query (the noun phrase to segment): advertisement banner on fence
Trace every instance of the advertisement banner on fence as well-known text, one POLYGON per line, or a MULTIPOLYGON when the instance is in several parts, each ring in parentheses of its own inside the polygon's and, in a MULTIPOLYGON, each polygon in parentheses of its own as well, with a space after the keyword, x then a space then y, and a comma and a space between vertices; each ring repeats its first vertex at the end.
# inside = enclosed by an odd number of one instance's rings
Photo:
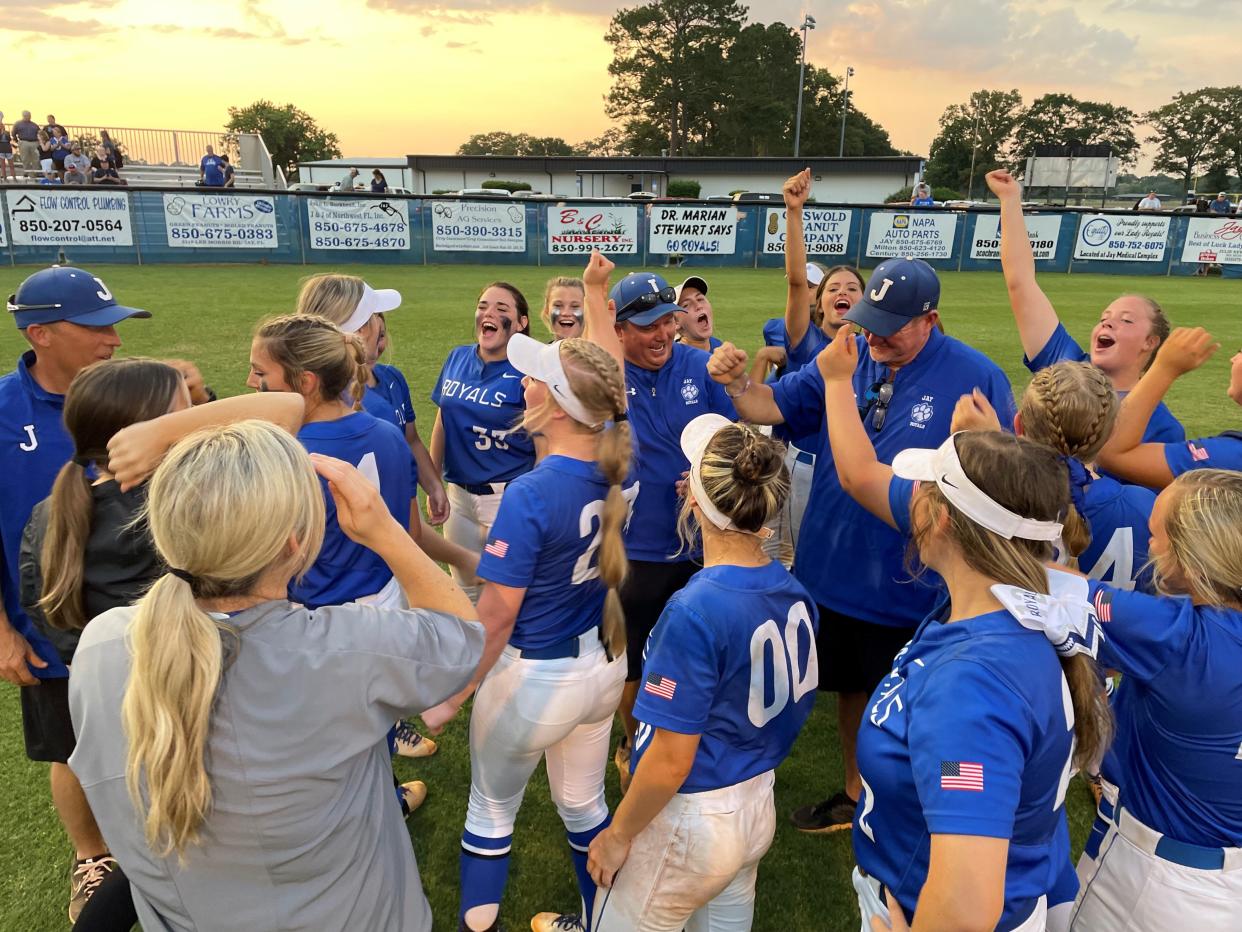
POLYGON ((437 251, 512 252, 524 252, 526 248, 526 234, 525 211, 523 206, 510 203, 452 202, 438 201, 431 205, 432 217, 433 249, 437 251))
POLYGON ((634 254, 638 252, 638 207, 610 206, 580 206, 549 206, 547 214, 548 250, 551 254, 588 253, 595 249, 605 253, 634 254))
POLYGON ((905 257, 928 259, 944 259, 952 256, 958 216, 952 213, 876 213, 871 216, 866 243, 866 256, 876 258, 905 257))
POLYGON ((278 248, 278 240, 274 198, 232 194, 186 193, 163 193, 167 241, 169 247, 244 248, 278 248))
POLYGON ((3 212, 0 212, 0 246, 8 246, 7 229, 8 224, 3 212))
POLYGON ((1080 218, 1073 258, 1088 260, 1158 262, 1164 259, 1170 222, 1170 217, 1085 214, 1080 218))
MULTIPOLYGON (((806 207, 803 211, 804 239, 808 256, 819 255, 843 255, 846 250, 853 220, 853 211, 846 209, 833 209, 806 207)), ((768 208, 764 222, 763 254, 783 254, 785 250, 786 211, 782 208, 768 208)))
MULTIPOLYGON (((1035 260, 1054 260, 1057 248, 1061 221, 1060 215, 1028 215, 1023 218, 1035 260)), ((985 214, 977 217, 969 253, 969 258, 1000 260, 1000 215, 985 214)))
POLYGON ((129 211, 129 195, 124 192, 87 191, 77 192, 50 191, 14 191, 6 193, 8 228, 14 245, 54 246, 77 245, 102 246, 133 246, 133 237, 129 211))
POLYGON ((1242 264, 1242 219, 1224 217, 1206 218, 1190 218, 1181 261, 1187 263, 1242 264))
POLYGON ((727 255, 735 253, 737 220, 737 209, 732 207, 685 206, 669 207, 652 205, 650 216, 649 253, 690 255, 699 254, 727 255))
POLYGON ((410 249, 410 226, 407 202, 403 200, 391 200, 375 198, 321 199, 307 199, 309 234, 309 246, 314 249, 404 250, 410 249))

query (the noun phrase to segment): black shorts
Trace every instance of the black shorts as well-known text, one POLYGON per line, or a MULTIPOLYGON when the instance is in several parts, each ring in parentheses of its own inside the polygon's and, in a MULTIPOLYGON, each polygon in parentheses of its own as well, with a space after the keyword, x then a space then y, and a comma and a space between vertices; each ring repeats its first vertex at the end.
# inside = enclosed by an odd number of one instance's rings
POLYGON ((819 605, 819 627, 817 637, 817 648, 820 690, 847 693, 863 693, 870 695, 891 671, 895 655, 914 635, 916 628, 887 626, 850 617, 819 605))
POLYGON ((670 597, 684 587, 702 565, 693 559, 672 562, 638 561, 630 560, 629 573, 619 592, 625 616, 627 639, 627 683, 641 679, 643 654, 648 638, 670 597))
POLYGON ((39 686, 27 686, 20 689, 23 728, 27 757, 34 761, 66 763, 76 746, 76 741, 69 710, 67 677, 42 679, 39 686))

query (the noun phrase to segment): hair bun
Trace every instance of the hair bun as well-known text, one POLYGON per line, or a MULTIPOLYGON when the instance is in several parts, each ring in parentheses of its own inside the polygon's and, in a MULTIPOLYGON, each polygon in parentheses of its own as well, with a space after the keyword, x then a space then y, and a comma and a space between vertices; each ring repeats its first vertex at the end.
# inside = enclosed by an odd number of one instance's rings
POLYGON ((747 437, 733 464, 733 474, 736 479, 750 483, 759 483, 772 477, 783 465, 783 456, 778 446, 772 443, 766 442, 767 438, 757 432, 747 431, 747 437))

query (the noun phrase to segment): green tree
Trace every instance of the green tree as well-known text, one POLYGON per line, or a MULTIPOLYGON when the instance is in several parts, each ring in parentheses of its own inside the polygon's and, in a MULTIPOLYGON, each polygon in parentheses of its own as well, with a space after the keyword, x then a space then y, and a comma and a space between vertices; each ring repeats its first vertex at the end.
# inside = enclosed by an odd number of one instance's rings
POLYGON ((310 115, 291 104, 278 105, 266 100, 259 100, 245 107, 229 107, 225 139, 226 145, 235 146, 239 133, 257 133, 262 137, 274 164, 288 174, 293 172, 299 162, 338 158, 342 155, 337 135, 321 128, 310 115))
POLYGON ((724 66, 726 53, 743 28, 747 8, 729 0, 653 0, 640 6, 619 10, 611 20, 605 38, 614 51, 609 71, 616 81, 606 97, 606 111, 611 118, 624 121, 641 120, 656 125, 663 135, 670 155, 686 155, 699 147, 707 133, 706 119, 723 96, 730 80, 724 66))
MULTIPOLYGON (((801 155, 820 157, 836 156, 840 148, 840 132, 843 98, 841 82, 830 71, 807 64, 804 90, 801 147, 801 155)), ((844 156, 892 156, 900 154, 893 146, 886 130, 853 105, 852 92, 847 116, 844 152, 844 156)), ((792 152, 792 122, 789 145, 792 152)))
POLYGON ((1216 165, 1225 167, 1235 177, 1242 179, 1242 86, 1234 85, 1218 88, 1212 88, 1212 99, 1220 126, 1209 152, 1209 159, 1216 165))
POLYGON ((459 147, 457 154, 462 155, 552 156, 566 156, 574 154, 573 147, 560 137, 536 137, 523 133, 515 134, 503 131, 495 131, 486 133, 475 134, 459 147))
POLYGON ((667 146, 667 137, 659 127, 649 121, 643 120, 629 120, 622 126, 612 126, 597 137, 585 140, 573 147, 573 154, 587 156, 659 156, 667 146))
POLYGON ((1217 89, 1206 88, 1191 92, 1175 94, 1170 102, 1145 114, 1143 119, 1154 128, 1145 141, 1158 145, 1152 168, 1181 176, 1183 192, 1192 190, 1197 168, 1210 162, 1212 149, 1223 129, 1221 111, 1214 93, 1217 89))
POLYGON ((985 173, 1002 166, 1001 153, 1011 136, 1021 111, 1022 99, 1017 89, 1008 90, 983 90, 973 92, 968 102, 948 106, 940 118, 940 130, 930 145, 928 162, 924 178, 929 184, 965 193, 970 189, 972 157, 974 165, 974 179, 981 180, 975 187, 987 191, 980 182, 985 173))
POLYGON ((1105 103, 1079 100, 1070 94, 1052 93, 1038 98, 1023 112, 1017 122, 1006 157, 1011 166, 1017 167, 1031 154, 1037 145, 1082 145, 1109 144, 1123 166, 1133 164, 1137 159, 1139 143, 1132 129, 1138 115, 1128 108, 1105 103))
POLYGON ((792 136, 796 102, 793 91, 797 87, 801 37, 794 30, 779 22, 768 25, 752 24, 742 29, 727 51, 725 63, 731 77, 707 122, 712 135, 705 140, 704 153, 740 156, 772 156, 789 154, 792 136))

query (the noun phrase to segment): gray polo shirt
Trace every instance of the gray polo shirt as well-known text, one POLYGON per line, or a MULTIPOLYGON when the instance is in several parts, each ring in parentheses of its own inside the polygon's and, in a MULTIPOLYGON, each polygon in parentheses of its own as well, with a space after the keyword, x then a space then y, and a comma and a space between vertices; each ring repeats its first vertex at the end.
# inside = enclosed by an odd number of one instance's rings
POLYGON ((76 168, 81 181, 84 182, 91 174, 91 165, 90 160, 87 156, 80 154, 71 154, 64 159, 64 165, 66 169, 76 168))
POLYGON ((110 848, 129 877, 140 922, 145 930, 350 930, 428 932, 433 927, 407 831, 393 789, 392 768, 385 737, 395 720, 435 705, 465 687, 482 656, 483 626, 443 614, 351 604, 313 610, 276 600, 228 618, 240 638, 221 637, 231 658, 218 691, 206 753, 214 806, 203 828, 201 844, 186 851, 186 863, 151 852, 125 785, 126 743, 120 709, 131 666, 125 633, 137 609, 119 607, 93 619, 83 632, 70 679, 70 706, 78 742, 71 761, 110 848))

